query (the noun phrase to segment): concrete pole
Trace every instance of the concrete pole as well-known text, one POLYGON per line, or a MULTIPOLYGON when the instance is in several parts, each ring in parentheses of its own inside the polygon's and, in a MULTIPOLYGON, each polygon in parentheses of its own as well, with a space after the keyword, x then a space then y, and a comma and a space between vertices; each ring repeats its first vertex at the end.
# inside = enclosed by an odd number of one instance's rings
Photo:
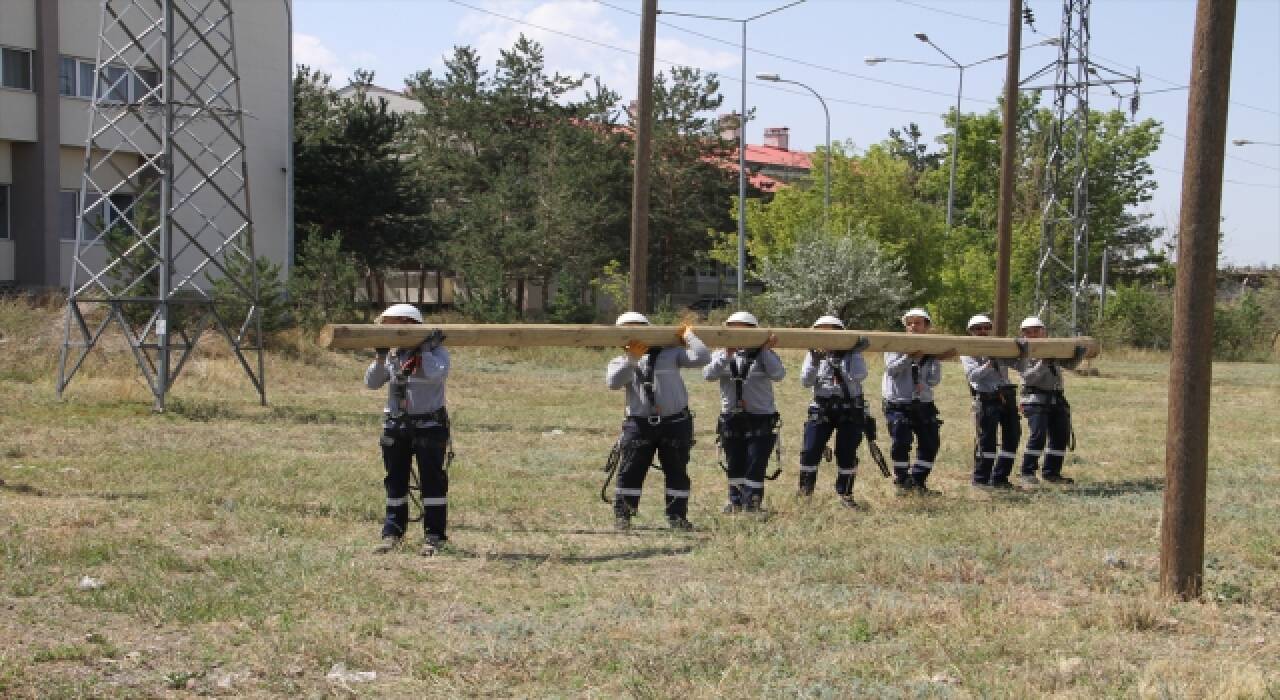
POLYGON ((736 304, 738 308, 743 308, 745 293, 746 239, 746 162, 745 158, 746 140, 745 131, 746 123, 747 75, 747 56, 746 52, 747 20, 742 20, 741 25, 741 99, 740 106, 741 112, 738 125, 739 133, 739 176, 737 278, 737 293, 736 304))
POLYGON ((650 182, 649 182, 652 141, 654 61, 656 31, 657 0, 644 0, 642 11, 640 56, 638 68, 637 111, 635 118, 635 152, 630 245, 631 249, 629 303, 630 310, 644 312, 648 310, 648 286, 647 282, 650 182))
POLYGON ((958 157, 958 137, 961 114, 961 101, 963 88, 964 66, 957 66, 959 73, 955 117, 951 142, 950 170, 948 192, 946 218, 946 233, 950 235, 952 228, 955 185, 958 157))
POLYGON ((1018 113, 1022 0, 1009 0, 1008 45, 1002 123, 998 214, 997 219, 997 252, 996 291, 993 312, 993 335, 1002 336, 1008 334, 1012 211, 1016 186, 1015 177, 1018 113))
POLYGON ((1208 440, 1215 278, 1236 0, 1198 0, 1193 42, 1176 270, 1174 319, 1166 445, 1166 480, 1161 528, 1161 593, 1193 600, 1201 594, 1203 575, 1208 440))

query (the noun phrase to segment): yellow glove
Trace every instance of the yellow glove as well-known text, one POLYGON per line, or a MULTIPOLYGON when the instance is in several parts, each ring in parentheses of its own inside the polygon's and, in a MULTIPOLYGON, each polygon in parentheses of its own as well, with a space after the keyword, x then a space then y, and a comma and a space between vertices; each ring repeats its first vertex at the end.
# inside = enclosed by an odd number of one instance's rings
POLYGON ((646 353, 649 347, 644 343, 638 340, 630 340, 624 347, 627 353, 634 358, 638 358, 646 353))
POLYGON ((678 341, 683 345, 687 344, 687 336, 691 333, 693 328, 692 324, 686 323, 682 323, 679 327, 677 334, 678 341))

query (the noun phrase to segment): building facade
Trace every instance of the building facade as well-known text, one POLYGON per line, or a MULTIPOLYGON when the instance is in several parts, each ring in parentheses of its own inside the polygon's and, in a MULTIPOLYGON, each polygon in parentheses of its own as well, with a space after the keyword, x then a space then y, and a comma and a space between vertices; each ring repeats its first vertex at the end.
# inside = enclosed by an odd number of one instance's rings
MULTIPOLYGON (((90 0, 0 0, 0 285, 34 290, 67 287, 75 249, 76 215, 81 209, 80 196, 99 42, 101 3, 90 0)), ((288 197, 291 133, 290 0, 232 0, 238 69, 241 81, 241 108, 252 115, 244 124, 256 254, 283 265, 287 274, 293 247, 288 197)), ((137 104, 159 77, 139 68, 111 88, 110 99, 137 104)), ((127 148, 116 151, 121 172, 133 171, 138 164, 127 148)), ((102 206, 103 217, 128 206, 102 206)), ((128 72, 125 67, 108 67, 110 71, 128 72)))

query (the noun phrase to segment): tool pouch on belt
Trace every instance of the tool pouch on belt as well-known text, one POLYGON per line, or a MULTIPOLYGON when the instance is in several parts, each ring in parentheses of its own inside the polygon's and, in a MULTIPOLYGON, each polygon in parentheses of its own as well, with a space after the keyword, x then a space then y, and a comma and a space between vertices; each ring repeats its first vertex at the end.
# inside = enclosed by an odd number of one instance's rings
POLYGON ((808 421, 840 424, 861 422, 865 413, 865 404, 861 395, 847 399, 834 397, 830 398, 815 399, 809 406, 807 417, 808 421))

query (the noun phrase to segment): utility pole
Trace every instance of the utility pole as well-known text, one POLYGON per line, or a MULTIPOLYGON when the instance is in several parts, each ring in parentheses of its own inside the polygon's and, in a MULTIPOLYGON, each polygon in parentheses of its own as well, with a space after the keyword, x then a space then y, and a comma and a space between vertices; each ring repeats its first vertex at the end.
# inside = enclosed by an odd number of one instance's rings
POLYGON ((1008 333, 1008 324, 1012 215, 1014 196, 1018 113, 1022 1, 1018 0, 1009 0, 1008 50, 1006 64, 1006 74, 1002 120, 1000 177, 999 184, 999 204, 997 222, 997 250, 996 293, 993 315, 994 336, 1002 336, 1008 333))
POLYGON ((1198 598, 1202 590, 1206 504, 1207 460, 1215 274, 1236 5, 1236 0, 1198 0, 1193 43, 1181 201, 1170 376, 1178 379, 1170 382, 1166 445, 1166 480, 1161 528, 1161 591, 1185 600, 1198 598))
POLYGON ((635 124, 635 152, 630 245, 631 249, 629 302, 630 310, 644 312, 648 310, 648 293, 647 276, 650 186, 649 180, 652 142, 654 59, 656 32, 657 0, 644 0, 642 11, 640 52, 638 70, 638 89, 636 113, 633 117, 635 124))

